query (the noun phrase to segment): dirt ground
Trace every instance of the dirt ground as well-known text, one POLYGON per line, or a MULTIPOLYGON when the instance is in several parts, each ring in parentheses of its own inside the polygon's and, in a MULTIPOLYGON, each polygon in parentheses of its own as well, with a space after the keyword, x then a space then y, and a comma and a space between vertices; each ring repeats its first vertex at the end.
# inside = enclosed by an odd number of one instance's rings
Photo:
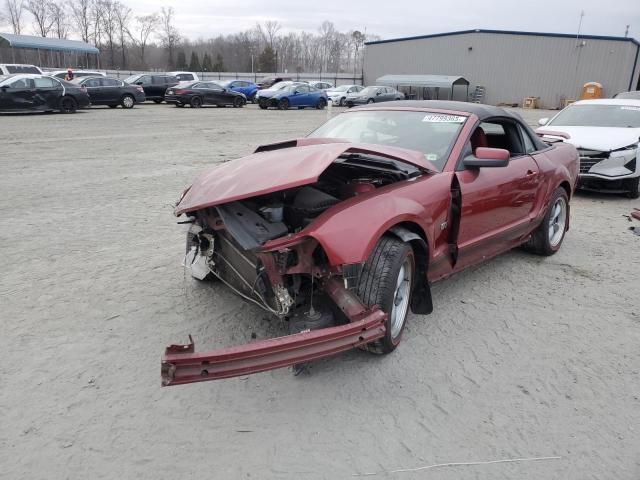
MULTIPOLYGON (((0 117, 0 304, 2 359, 0 363, 0 478, 13 479, 166 479, 170 478, 259 479, 346 479, 362 473, 377 473, 367 478, 451 480, 482 479, 640 479, 640 308, 639 291, 640 238, 628 231, 627 215, 639 202, 613 196, 580 193, 572 200, 572 224, 560 253, 547 259, 516 250, 433 286, 435 310, 431 316, 411 316, 402 344, 393 354, 379 358, 358 350, 313 363, 309 374, 295 378, 288 369, 228 380, 161 389, 159 356, 168 343, 183 342, 192 334, 200 351, 285 333, 281 324, 216 284, 200 285, 185 277, 180 263, 185 237, 172 214, 172 205, 183 187, 205 166, 249 153, 257 144, 303 135, 327 119, 326 111, 261 111, 257 108, 189 110, 151 104, 128 111, 97 108, 74 115, 25 115, 0 117), (542 460, 436 467, 415 472, 387 472, 453 462, 481 462, 532 457, 561 457, 542 460)), ((526 112, 530 123, 546 113, 526 112)))

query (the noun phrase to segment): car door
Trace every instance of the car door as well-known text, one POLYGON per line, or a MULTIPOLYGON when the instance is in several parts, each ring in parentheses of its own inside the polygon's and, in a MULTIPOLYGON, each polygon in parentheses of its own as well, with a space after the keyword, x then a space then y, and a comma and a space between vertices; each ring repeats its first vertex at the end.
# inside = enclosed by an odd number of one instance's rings
POLYGON ((295 90, 296 93, 293 98, 295 98, 296 102, 294 105, 303 107, 311 105, 311 98, 314 96, 311 92, 311 88, 307 85, 298 85, 295 90))
POLYGON ((86 88, 92 104, 97 105, 101 105, 105 104, 104 93, 102 87, 100 78, 90 78, 82 83, 86 88))
POLYGON ((209 103, 217 105, 222 105, 228 103, 228 99, 224 96, 224 88, 220 85, 214 82, 207 82, 208 95, 211 100, 209 103))
POLYGON ((57 108, 62 89, 60 83, 49 77, 44 76, 33 78, 35 91, 34 100, 34 107, 38 109, 43 109, 45 110, 57 108))
POLYGON ((4 106, 3 109, 10 110, 29 110, 34 108, 34 104, 35 88, 33 80, 29 78, 20 78, 2 87, 4 100, 3 102, 4 106))
POLYGON ((101 89, 104 100, 105 103, 113 105, 114 104, 118 104, 122 95, 122 85, 120 81, 115 79, 109 78, 101 78, 100 81, 101 89))
POLYGON ((154 88, 152 83, 152 79, 151 75, 143 75, 135 81, 136 85, 142 86, 146 97, 150 99, 155 96, 153 92, 154 92, 154 88))
POLYGON ((460 190, 460 221, 457 236, 458 261, 455 270, 468 266, 513 247, 515 242, 529 231, 535 215, 534 211, 541 187, 539 169, 533 157, 526 150, 517 121, 510 119, 493 119, 481 123, 471 136, 464 156, 473 155, 477 147, 503 148, 510 151, 510 158, 507 166, 499 167, 466 168, 459 162, 456 174, 460 190))
POLYGON ((212 90, 212 86, 210 82, 199 82, 194 84, 191 88, 194 92, 201 96, 204 104, 216 104, 215 95, 212 90))

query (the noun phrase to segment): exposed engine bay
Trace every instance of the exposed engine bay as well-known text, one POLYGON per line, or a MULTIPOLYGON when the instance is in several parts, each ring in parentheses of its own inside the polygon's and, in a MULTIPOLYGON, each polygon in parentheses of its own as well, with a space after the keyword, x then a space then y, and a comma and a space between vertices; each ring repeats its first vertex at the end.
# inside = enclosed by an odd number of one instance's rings
POLYGON ((187 241, 187 250, 184 264, 196 278, 216 277, 244 298, 279 317, 289 319, 292 332, 320 328, 335 324, 333 308, 319 284, 320 279, 332 273, 343 276, 346 288, 357 274, 355 270, 330 272, 325 254, 319 244, 312 239, 273 252, 264 252, 262 246, 268 241, 282 238, 301 231, 328 209, 355 196, 364 195, 391 184, 418 176, 422 173, 418 168, 400 162, 368 155, 349 154, 340 157, 323 172, 316 183, 224 204, 192 212, 187 222, 190 226, 187 241))

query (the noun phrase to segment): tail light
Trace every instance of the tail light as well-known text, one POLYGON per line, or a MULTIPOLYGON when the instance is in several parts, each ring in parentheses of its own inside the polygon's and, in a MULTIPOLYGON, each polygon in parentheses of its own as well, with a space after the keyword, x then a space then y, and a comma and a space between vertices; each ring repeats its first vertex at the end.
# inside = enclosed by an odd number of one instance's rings
POLYGON ((174 92, 174 94, 179 95, 185 94, 186 92, 186 90, 184 89, 175 89, 174 92))
POLYGON ((137 90, 142 93, 144 93, 144 90, 142 86, 138 85, 137 87, 136 85, 137 90))

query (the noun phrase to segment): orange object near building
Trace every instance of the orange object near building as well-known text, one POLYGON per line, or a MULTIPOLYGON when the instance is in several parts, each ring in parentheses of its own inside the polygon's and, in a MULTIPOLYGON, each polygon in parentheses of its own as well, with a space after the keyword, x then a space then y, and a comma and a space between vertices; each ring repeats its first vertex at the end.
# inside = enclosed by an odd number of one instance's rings
POLYGON ((583 85, 582 92, 580 98, 581 100, 590 99, 598 99, 603 97, 603 88, 601 84, 597 82, 588 82, 583 85))

